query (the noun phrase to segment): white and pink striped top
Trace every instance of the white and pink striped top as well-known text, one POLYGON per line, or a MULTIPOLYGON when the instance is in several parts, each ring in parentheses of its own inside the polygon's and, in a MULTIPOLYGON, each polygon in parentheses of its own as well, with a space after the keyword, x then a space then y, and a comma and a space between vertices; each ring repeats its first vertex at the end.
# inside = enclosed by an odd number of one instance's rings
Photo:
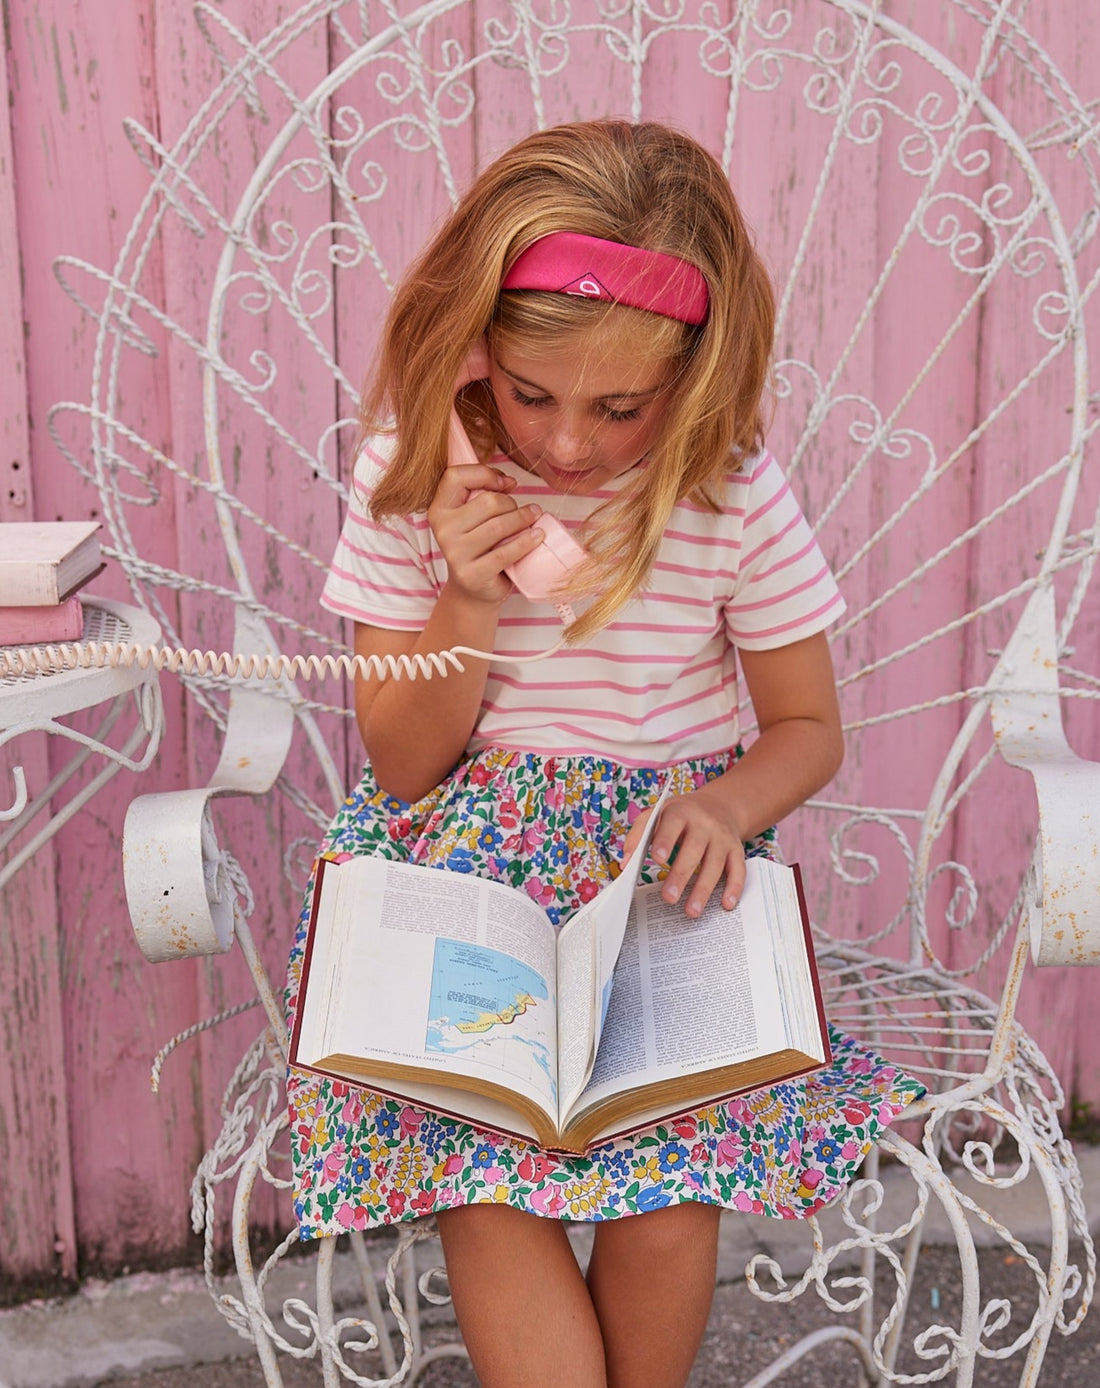
MULTIPOLYGON (((825 629, 845 609, 839 590, 783 473, 770 453, 761 452, 727 478, 724 503, 718 515, 685 501, 674 510, 645 592, 621 609, 616 619, 581 648, 564 647, 548 659, 527 665, 492 664, 471 752, 492 745, 547 755, 593 754, 630 766, 661 766, 730 748, 740 737, 735 647, 760 650, 788 644, 825 629)), ((414 633, 425 625, 446 577, 446 565, 423 514, 374 522, 363 505, 386 462, 390 441, 378 438, 360 452, 349 510, 321 599, 327 610, 369 625, 414 633)), ((503 605, 494 650, 524 656, 552 647, 562 628, 550 605, 535 605, 515 592, 503 605)), ((517 478, 516 501, 534 501, 574 531, 634 475, 626 473, 592 497, 560 495, 502 455, 492 461, 517 478)))

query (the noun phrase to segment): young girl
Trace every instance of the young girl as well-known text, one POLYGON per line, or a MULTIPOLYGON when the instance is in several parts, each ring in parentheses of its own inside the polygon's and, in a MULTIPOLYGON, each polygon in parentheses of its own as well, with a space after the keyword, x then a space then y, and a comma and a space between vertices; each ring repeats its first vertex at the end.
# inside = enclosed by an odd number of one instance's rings
MULTIPOLYGON (((393 302, 364 419, 351 505, 322 601, 355 622, 355 648, 365 655, 439 651, 457 645, 527 656, 554 646, 562 629, 553 604, 525 599, 504 571, 539 549, 552 516, 583 542, 588 557, 564 593, 578 614, 553 656, 527 665, 473 660, 444 679, 359 682, 355 708, 369 763, 323 846, 469 871, 525 888, 558 925, 612 877, 633 846, 664 779, 673 787, 642 874, 694 917, 714 891, 732 909, 744 881, 746 854, 775 854, 774 824, 832 778, 843 751, 826 628, 843 608, 837 588, 776 462, 763 448, 763 399, 773 328, 772 289, 720 166, 692 140, 663 127, 608 121, 559 127, 530 136, 486 169, 405 278, 393 302), (457 404, 480 461, 448 467, 448 418, 470 354, 480 349, 488 375, 463 388, 457 404), (742 757, 738 743, 738 666, 760 730, 742 757)), ((290 1073, 297 1215, 305 1238, 435 1214, 459 1323, 482 1387, 672 1388, 685 1382, 708 1318, 722 1208, 799 1218, 818 1209, 853 1176, 875 1135, 922 1087, 835 1031, 833 1064, 814 1076, 680 1117, 577 1158, 550 1152, 348 1085, 290 1073), (566 1237, 565 1220, 597 1221, 587 1276, 581 1274, 566 1237)), ((295 1004, 308 899, 291 964, 288 1007, 295 1004)))

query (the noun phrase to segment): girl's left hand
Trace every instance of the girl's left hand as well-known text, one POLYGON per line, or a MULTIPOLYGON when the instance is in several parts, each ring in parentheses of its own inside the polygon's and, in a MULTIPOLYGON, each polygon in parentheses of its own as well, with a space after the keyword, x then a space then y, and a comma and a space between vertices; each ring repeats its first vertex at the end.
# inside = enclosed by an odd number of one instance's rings
MULTIPOLYGON (((729 787, 719 779, 687 794, 670 798, 663 808, 660 821, 649 847, 649 856, 660 865, 672 862, 662 888, 663 899, 671 904, 680 900, 690 885, 684 910, 689 917, 697 917, 724 876, 722 906, 730 911, 736 905, 744 885, 746 871, 743 840, 736 823, 729 787)), ((631 855, 640 840, 653 809, 642 813, 632 826, 624 843, 624 861, 631 855)))

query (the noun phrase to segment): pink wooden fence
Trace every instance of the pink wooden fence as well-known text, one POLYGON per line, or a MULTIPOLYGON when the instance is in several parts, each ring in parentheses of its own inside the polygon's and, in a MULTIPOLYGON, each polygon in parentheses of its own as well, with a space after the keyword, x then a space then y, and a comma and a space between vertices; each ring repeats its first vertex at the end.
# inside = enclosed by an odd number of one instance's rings
MULTIPOLYGON (((159 1097, 149 1090, 149 1058, 170 1034, 250 993, 239 955, 164 969, 145 964, 132 940, 122 893, 120 839, 126 804, 137 793, 203 782, 213 767, 211 729, 164 679, 169 725, 156 763, 142 778, 122 774, 15 879, 0 904, 0 1278, 38 1278, 177 1258, 188 1254, 188 1180, 213 1130, 220 1087, 256 1024, 253 1016, 227 1025, 171 1060, 159 1097)), ((122 132, 129 115, 171 143, 218 75, 188 6, 102 0, 9 0, 0 102, 0 519, 91 516, 99 502, 61 459, 44 425, 55 401, 87 398, 94 335, 56 283, 51 265, 62 253, 111 267, 149 181, 122 132)), ((1021 1015, 1080 1104, 1100 1103, 1100 1074, 1088 1011, 1092 976, 1054 969, 1029 976, 1021 1015)), ((228 813, 226 837, 260 891, 255 927, 270 971, 278 978, 297 902, 277 859, 283 845, 312 828, 280 802, 267 815, 228 813)), ((201 421, 180 389, 171 354, 165 361, 130 364, 130 417, 171 456, 189 459, 201 448, 201 421)), ((1090 0, 1048 1, 1029 10, 1030 27, 1079 91, 1097 87, 1100 17, 1090 0)), ((872 195, 854 182, 846 218, 828 233, 854 260, 865 254, 894 215, 890 171, 881 172, 872 195)), ((194 570, 203 543, 170 495, 145 518, 144 548, 169 563, 194 570)), ((158 266, 164 302, 179 321, 199 317, 211 264, 174 255, 170 231, 158 266)), ((976 324, 953 348, 958 392, 941 406, 964 418, 988 383, 976 324)), ((808 130, 745 131, 734 173, 752 212, 754 154, 776 138, 804 140, 807 169, 822 155, 808 130)), ((886 8, 948 50, 959 40, 939 2, 902 0, 886 8)), ((267 30, 295 6, 258 0, 227 0, 223 8, 248 32, 267 30)), ((848 771, 866 788, 889 781, 895 758, 921 759, 927 749, 885 747, 874 765, 848 771)), ((709 114, 668 73, 668 118, 702 129, 709 114)), ((786 211, 787 235, 767 250, 780 273, 793 252, 804 190, 795 188, 786 211)), ((302 499, 269 458, 263 477, 269 507, 301 507, 302 499)), ((58 750, 32 740, 17 750, 30 779, 43 781, 58 750)), ((964 832, 1020 838, 1030 805, 998 822, 971 824, 964 832)), ((209 629, 200 605, 184 603, 183 627, 205 645, 230 636, 209 629)), ((1073 710, 1077 750, 1100 756, 1100 737, 1085 711, 1073 710)), ((1033 123, 1026 92, 1003 91, 1000 104, 1026 129, 1033 123)), ((301 54, 303 91, 325 70, 326 54, 319 45, 301 54)), ((943 309, 932 283, 911 287, 913 316, 943 309)), ((245 142, 222 149, 227 186, 239 186, 232 162, 253 155, 245 142)), ((888 399, 905 378, 904 360, 894 353, 881 393, 888 399)), ((348 314, 334 328, 342 361, 355 359, 348 314)), ((127 600, 127 588, 117 570, 98 581, 97 592, 127 600)), ((1004 774, 1005 804, 1029 795, 1023 779, 1004 774)), ((482 147, 500 147, 510 137, 507 109, 482 147)), ((599 86, 607 76, 595 68, 572 80, 599 86)), ((1013 565, 1015 553, 988 553, 983 563, 1013 565)), ((316 525, 334 532, 336 512, 331 504, 316 525)), ((837 301, 834 321, 848 322, 853 305, 837 301)), ((0 761, 0 801, 8 796, 7 763, 0 761)), ((935 518, 915 515, 913 525, 926 525, 933 545, 935 518)), ((353 743, 342 754, 350 770, 359 754, 353 743)), ((1011 324, 986 324, 982 332, 1011 332, 1011 324)), ((285 1226, 287 1210, 261 1214, 285 1226)), ((425 190, 409 187, 411 210, 425 190)), ((547 118, 568 118, 567 105, 547 118)))

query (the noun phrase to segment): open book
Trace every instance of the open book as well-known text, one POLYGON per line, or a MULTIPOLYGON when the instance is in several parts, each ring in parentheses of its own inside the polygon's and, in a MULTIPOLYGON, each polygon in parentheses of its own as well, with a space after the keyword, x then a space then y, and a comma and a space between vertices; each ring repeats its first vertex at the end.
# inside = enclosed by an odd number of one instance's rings
POLYGON ((577 1152, 676 1114, 808 1072, 831 1059, 798 869, 750 858, 745 891, 733 912, 722 909, 717 894, 698 920, 662 900, 659 886, 636 887, 649 835, 616 880, 556 931, 542 908, 519 890, 467 875, 368 856, 320 860, 290 1058, 293 1065, 356 1083, 549 1148, 577 1152))

